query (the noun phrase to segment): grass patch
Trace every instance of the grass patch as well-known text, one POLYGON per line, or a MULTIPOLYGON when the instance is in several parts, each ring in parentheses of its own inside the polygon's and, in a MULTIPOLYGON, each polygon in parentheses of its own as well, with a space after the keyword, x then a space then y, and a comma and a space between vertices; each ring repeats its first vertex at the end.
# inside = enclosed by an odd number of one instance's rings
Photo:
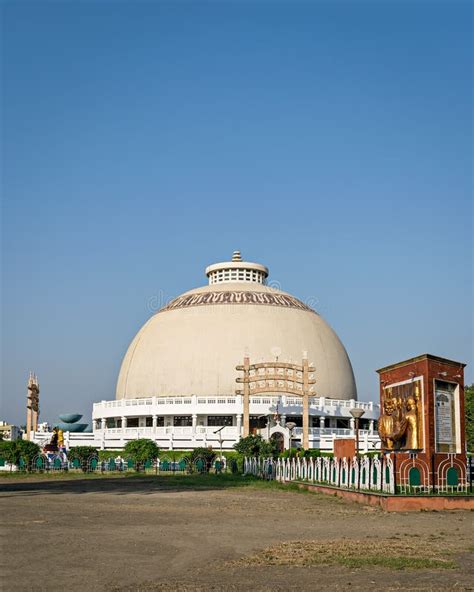
POLYGON ((451 569, 456 567, 455 561, 444 559, 416 558, 401 556, 391 557, 379 556, 351 557, 351 558, 341 556, 339 563, 351 568, 359 568, 373 566, 381 567, 393 570, 418 569, 451 569))
POLYGON ((244 558, 235 563, 242 565, 251 565, 266 566, 273 565, 302 567, 324 565, 340 565, 351 568, 380 567, 392 570, 449 569, 456 567, 455 562, 450 558, 443 555, 434 547, 427 544, 419 545, 418 541, 411 541, 379 540, 373 542, 343 539, 326 541, 297 541, 285 542, 260 552, 252 556, 244 558))

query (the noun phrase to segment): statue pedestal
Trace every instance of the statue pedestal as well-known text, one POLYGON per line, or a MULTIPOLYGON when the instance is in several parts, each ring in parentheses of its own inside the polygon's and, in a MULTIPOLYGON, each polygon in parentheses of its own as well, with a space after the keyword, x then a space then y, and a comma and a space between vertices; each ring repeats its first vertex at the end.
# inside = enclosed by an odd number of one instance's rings
POLYGON ((451 488, 462 487, 466 480, 465 424, 464 405, 464 370, 465 364, 427 354, 420 356, 379 369, 381 413, 379 421, 379 432, 382 442, 382 451, 391 453, 394 459, 397 482, 401 487, 416 487, 428 491, 445 491, 451 488))

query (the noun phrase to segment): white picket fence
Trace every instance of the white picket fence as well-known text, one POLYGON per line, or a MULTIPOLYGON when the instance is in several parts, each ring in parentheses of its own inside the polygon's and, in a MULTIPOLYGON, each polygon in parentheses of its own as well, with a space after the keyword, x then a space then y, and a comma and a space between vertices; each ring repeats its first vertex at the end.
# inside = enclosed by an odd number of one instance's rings
POLYGON ((277 459, 252 457, 244 459, 244 475, 253 475, 264 479, 277 480, 282 482, 301 481, 318 484, 329 485, 342 488, 377 491, 387 493, 395 493, 395 483, 393 462, 389 455, 384 455, 380 458, 371 458, 367 456, 349 459, 344 458, 340 459, 324 457, 305 459, 307 458, 281 458, 277 459))

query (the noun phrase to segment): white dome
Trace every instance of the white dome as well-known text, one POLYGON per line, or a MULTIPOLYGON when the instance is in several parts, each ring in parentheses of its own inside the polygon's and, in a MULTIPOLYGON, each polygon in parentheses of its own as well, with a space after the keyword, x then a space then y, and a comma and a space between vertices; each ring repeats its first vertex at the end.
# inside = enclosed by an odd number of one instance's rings
MULTIPOLYGON (((149 319, 136 335, 128 349, 121 366, 116 393, 116 399, 159 396, 222 395, 233 395, 237 387, 236 378, 240 375, 235 366, 242 364, 244 355, 248 354, 251 363, 274 361, 277 355, 280 361, 300 363, 305 351, 309 360, 315 367, 315 395, 341 399, 353 399, 357 397, 355 381, 350 361, 343 345, 333 330, 317 313, 289 294, 266 286, 262 283, 267 277, 257 275, 247 281, 240 281, 245 275, 245 262, 238 266, 243 269, 237 283, 222 277, 222 281, 212 268, 211 285, 189 291, 174 300, 149 319)), ((256 264, 248 264, 248 269, 254 270, 256 264)))

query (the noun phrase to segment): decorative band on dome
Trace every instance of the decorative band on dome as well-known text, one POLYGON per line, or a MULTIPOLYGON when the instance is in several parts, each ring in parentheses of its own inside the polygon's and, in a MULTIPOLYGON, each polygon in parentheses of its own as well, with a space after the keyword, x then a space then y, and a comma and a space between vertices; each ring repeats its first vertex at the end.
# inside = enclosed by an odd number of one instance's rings
POLYGON ((299 300, 289 295, 263 292, 237 291, 228 291, 224 292, 206 292, 181 296, 173 300, 161 309, 158 312, 205 305, 219 305, 223 304, 240 305, 248 304, 257 305, 275 306, 303 310, 317 314, 314 310, 299 300))

